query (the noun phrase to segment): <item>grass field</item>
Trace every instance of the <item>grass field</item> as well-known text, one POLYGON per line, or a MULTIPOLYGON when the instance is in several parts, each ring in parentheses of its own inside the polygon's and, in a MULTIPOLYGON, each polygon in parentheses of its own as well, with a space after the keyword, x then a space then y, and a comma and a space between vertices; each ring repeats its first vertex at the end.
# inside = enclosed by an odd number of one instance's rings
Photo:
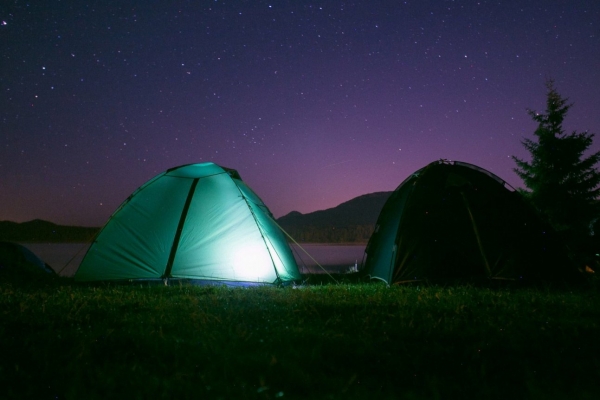
POLYGON ((239 288, 176 286, 80 286, 68 281, 28 284, 3 279, 0 284, 0 398, 96 399, 113 398, 139 399, 158 398, 186 399, 303 398, 332 399, 370 398, 443 399, 451 398, 504 399, 532 398, 547 399, 600 399, 600 297, 597 290, 499 289, 468 287, 388 287, 376 284, 319 285, 300 288, 239 288))

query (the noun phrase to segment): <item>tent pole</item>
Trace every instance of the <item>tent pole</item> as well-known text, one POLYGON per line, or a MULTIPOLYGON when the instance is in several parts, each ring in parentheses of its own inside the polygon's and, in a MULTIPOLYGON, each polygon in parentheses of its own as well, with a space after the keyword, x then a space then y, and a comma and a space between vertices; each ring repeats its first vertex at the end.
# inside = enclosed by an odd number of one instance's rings
POLYGON ((199 178, 195 178, 192 183, 185 203, 182 211, 178 225, 173 242, 166 267, 165 271, 162 278, 165 279, 166 284, 166 279, 170 278, 172 268, 183 228, 188 212, 199 178))
POLYGON ((477 227, 477 226, 472 213, 467 199, 462 189, 460 192, 464 202, 469 215, 473 230, 475 234, 479 250, 489 277, 492 277, 491 271, 481 240, 477 227))
MULTIPOLYGON (((268 253, 271 260, 274 271, 277 277, 278 284, 281 284, 282 281, 279 275, 279 271, 278 270, 272 254, 266 239, 263 233, 262 227, 251 206, 249 201, 244 194, 238 185, 234 181, 234 183, 240 194, 240 195, 245 202, 257 226, 268 253)), ((278 254, 277 255, 281 261, 281 259, 278 254)))

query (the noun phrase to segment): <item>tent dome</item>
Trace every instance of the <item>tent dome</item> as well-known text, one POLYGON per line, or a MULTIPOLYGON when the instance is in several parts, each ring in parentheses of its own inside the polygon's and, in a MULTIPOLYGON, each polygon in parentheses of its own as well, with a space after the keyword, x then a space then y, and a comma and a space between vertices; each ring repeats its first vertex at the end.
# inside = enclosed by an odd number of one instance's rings
POLYGON ((85 255, 74 278, 78 281, 117 280, 158 280, 181 279, 238 284, 284 284, 301 278, 291 250, 282 232, 274 222, 271 213, 262 201, 242 180, 237 171, 209 163, 186 165, 170 169, 153 178, 136 190, 114 213, 99 233, 85 255))
POLYGON ((394 191, 382 208, 372 235, 365 250, 364 270, 373 278, 382 280, 389 284, 424 280, 446 282, 450 280, 499 279, 533 282, 547 281, 556 282, 579 280, 580 274, 567 255, 566 248, 551 229, 524 200, 521 195, 496 175, 471 164, 441 160, 432 163, 412 174, 394 191))
POLYGON ((53 269, 31 251, 27 248, 19 244, 10 242, 0 242, 0 273, 6 271, 9 273, 25 274, 37 276, 54 276, 56 275, 53 269))

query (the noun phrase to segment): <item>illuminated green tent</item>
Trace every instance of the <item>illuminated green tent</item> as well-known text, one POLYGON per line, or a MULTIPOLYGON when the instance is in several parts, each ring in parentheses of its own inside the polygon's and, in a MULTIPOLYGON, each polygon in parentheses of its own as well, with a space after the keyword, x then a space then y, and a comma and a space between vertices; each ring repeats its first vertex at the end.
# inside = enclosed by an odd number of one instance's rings
POLYGON ((567 255, 567 250, 549 226, 542 221, 521 195, 496 175, 471 164, 441 160, 432 163, 412 174, 392 194, 382 208, 374 231, 366 247, 363 268, 371 277, 392 284, 418 281, 445 282, 461 280, 476 281, 495 279, 525 282, 572 282, 581 280, 582 276, 567 255))
POLYGON ((237 171, 221 167, 211 162, 176 167, 158 175, 136 190, 109 219, 88 250, 75 276, 77 281, 120 280, 160 280, 183 279, 194 281, 234 284, 284 284, 301 278, 296 263, 288 243, 263 202, 242 180, 237 171))

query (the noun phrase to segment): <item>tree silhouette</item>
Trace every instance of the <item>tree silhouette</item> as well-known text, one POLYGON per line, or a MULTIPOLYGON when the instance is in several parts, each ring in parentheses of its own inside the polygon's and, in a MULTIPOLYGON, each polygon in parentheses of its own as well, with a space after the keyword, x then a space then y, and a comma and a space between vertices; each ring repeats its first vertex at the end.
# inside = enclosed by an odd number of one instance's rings
POLYGON ((546 80, 547 95, 546 112, 541 114, 529 109, 528 113, 538 124, 535 134, 537 141, 525 138, 522 143, 531 155, 531 162, 512 156, 517 166, 514 170, 523 181, 529 190, 524 193, 557 231, 565 236, 571 245, 580 249, 590 236, 592 223, 598 218, 599 207, 597 199, 600 193, 600 174, 594 167, 600 160, 600 151, 587 156, 583 156, 593 142, 594 134, 586 132, 565 134, 562 123, 572 105, 556 91, 553 80, 546 80))

